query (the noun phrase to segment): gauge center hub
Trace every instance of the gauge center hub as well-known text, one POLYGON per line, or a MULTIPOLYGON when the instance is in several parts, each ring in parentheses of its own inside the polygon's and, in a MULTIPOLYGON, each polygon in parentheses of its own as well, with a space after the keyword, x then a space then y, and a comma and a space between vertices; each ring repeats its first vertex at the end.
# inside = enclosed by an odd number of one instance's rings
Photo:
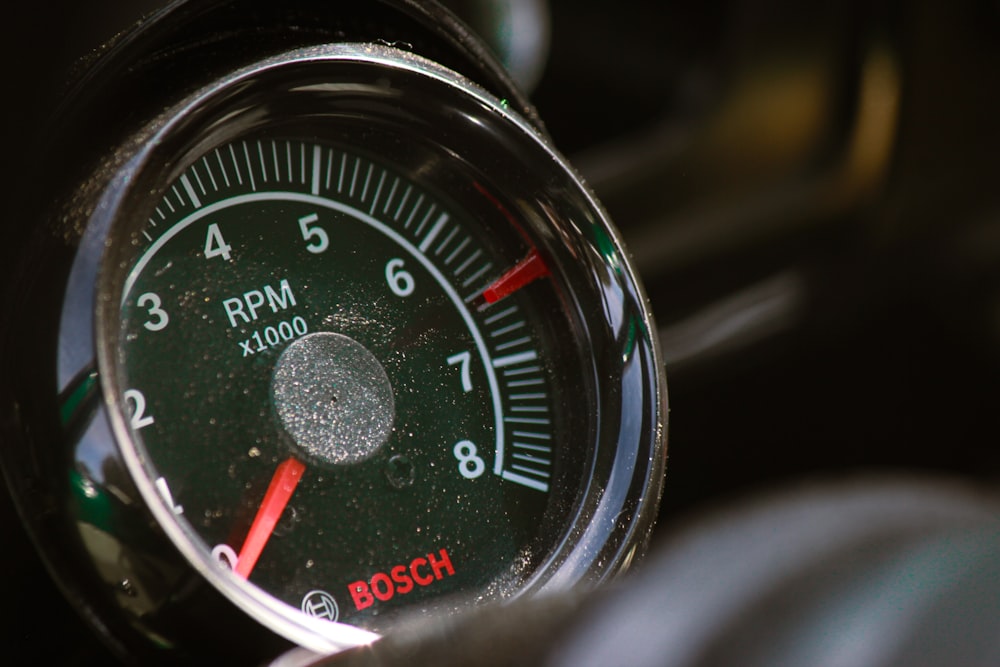
POLYGON ((296 446, 313 459, 334 464, 354 463, 367 459, 376 453, 386 441, 393 427, 395 412, 393 392, 388 376, 378 359, 365 347, 350 337, 333 332, 317 332, 299 338, 287 347, 278 360, 271 381, 272 398, 281 424, 296 446))

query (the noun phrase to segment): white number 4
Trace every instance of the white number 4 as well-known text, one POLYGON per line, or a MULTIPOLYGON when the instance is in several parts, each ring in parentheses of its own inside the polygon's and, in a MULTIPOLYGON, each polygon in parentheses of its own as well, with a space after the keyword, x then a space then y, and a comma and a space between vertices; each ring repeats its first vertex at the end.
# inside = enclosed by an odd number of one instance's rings
POLYGON ((471 356, 468 351, 464 351, 446 358, 449 365, 461 364, 460 369, 461 379, 463 391, 467 393, 472 391, 472 387, 470 367, 471 356))
POLYGON ((225 260, 230 260, 230 256, 231 246, 225 242, 217 223, 213 223, 208 226, 206 239, 204 249, 204 255, 206 259, 210 259, 214 257, 220 256, 225 260))

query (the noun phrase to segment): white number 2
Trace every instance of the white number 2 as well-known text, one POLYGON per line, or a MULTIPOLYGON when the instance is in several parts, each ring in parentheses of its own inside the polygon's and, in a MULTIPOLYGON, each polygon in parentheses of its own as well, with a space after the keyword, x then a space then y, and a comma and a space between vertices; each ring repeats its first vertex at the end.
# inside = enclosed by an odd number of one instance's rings
POLYGON ((138 430, 154 423, 154 418, 150 415, 145 415, 146 407, 146 401, 144 396, 139 390, 133 389, 129 389, 124 392, 124 398, 126 403, 132 401, 135 406, 130 421, 131 426, 134 430, 138 430))

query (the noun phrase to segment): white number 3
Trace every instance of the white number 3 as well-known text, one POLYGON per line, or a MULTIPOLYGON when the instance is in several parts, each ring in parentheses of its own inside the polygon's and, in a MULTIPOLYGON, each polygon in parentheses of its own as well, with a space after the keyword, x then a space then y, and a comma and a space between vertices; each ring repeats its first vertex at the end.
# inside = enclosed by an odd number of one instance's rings
POLYGON ((162 308, 161 298, 155 293, 149 292, 141 295, 138 299, 137 304, 139 308, 146 308, 148 305, 148 314, 151 319, 145 322, 143 326, 150 331, 159 331, 165 328, 169 322, 169 315, 162 308))

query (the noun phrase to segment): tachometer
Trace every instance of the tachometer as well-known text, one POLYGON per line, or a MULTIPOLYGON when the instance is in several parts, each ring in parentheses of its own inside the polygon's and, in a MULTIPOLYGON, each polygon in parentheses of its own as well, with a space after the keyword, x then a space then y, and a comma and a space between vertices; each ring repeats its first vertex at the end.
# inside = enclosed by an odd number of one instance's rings
POLYGON ((664 464, 665 386, 651 316, 619 240, 598 204, 532 121, 451 69, 396 45, 345 41, 281 51, 217 72, 134 122, 129 136, 104 158, 96 177, 77 191, 71 217, 82 231, 63 299, 57 373, 67 453, 36 456, 54 471, 70 464, 68 492, 26 463, 7 466, 56 489, 66 524, 35 527, 52 559, 75 553, 68 589, 88 590, 88 615, 133 631, 168 663, 176 650, 197 653, 206 633, 219 635, 233 609, 296 644, 323 652, 371 640, 411 617, 454 613, 473 605, 601 581, 625 567, 643 546, 655 514, 664 464), (227 600, 208 628, 199 617, 210 609, 197 582, 207 582, 227 600))

